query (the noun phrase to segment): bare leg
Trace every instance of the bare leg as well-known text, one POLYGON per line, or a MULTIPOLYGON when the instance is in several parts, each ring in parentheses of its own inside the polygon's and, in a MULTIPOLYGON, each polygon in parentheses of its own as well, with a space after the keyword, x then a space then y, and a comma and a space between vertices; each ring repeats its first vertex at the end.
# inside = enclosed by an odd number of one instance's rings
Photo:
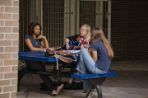
POLYGON ((51 94, 52 96, 56 96, 60 93, 64 86, 64 84, 60 84, 62 85, 57 86, 57 88, 52 91, 51 94))

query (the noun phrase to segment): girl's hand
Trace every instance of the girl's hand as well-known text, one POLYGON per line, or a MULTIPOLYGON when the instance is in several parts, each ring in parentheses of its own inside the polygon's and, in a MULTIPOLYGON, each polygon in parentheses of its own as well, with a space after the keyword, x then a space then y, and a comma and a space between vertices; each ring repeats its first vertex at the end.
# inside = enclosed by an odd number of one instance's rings
POLYGON ((80 37, 82 38, 79 38, 79 43, 82 44, 84 39, 85 38, 80 37))
POLYGON ((40 37, 39 35, 37 39, 44 39, 45 41, 46 37, 42 35, 40 35, 40 37))
POLYGON ((70 39, 66 39, 65 41, 66 49, 70 49, 69 40, 70 39))

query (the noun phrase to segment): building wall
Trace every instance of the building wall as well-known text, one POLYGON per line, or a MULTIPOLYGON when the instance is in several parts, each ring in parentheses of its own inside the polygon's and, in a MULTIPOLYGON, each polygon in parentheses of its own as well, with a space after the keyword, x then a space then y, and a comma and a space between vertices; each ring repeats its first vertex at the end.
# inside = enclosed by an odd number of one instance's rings
POLYGON ((17 77, 18 53, 18 46, 19 32, 18 34, 19 26, 19 0, 0 0, 0 98, 16 98, 17 84, 17 77))
POLYGON ((111 22, 112 28, 112 44, 115 51, 116 59, 122 59, 122 60, 126 59, 130 60, 131 59, 148 59, 148 43, 147 45, 148 39, 148 15, 147 10, 148 6, 148 1, 144 0, 137 0, 133 1, 131 0, 112 0, 112 24, 111 22))

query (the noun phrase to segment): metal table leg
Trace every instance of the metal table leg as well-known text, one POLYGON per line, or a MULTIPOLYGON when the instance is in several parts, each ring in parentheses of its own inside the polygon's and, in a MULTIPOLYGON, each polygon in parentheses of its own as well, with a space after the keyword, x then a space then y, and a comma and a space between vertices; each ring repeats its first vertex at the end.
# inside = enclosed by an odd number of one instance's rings
POLYGON ((102 98, 102 91, 100 86, 98 85, 97 84, 96 89, 98 97, 98 98, 102 98))

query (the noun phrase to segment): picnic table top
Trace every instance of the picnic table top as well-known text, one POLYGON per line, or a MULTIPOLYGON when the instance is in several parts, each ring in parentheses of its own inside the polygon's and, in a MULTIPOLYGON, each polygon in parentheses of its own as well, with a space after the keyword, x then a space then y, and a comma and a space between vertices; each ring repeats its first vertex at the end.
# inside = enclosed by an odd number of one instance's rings
POLYGON ((34 61, 47 62, 47 63, 50 62, 48 63, 52 62, 50 63, 55 62, 58 60, 54 57, 49 57, 45 56, 45 52, 38 51, 36 52, 19 52, 18 57, 19 55, 19 60, 27 60, 34 61))
MULTIPOLYGON (((19 60, 24 60, 37 61, 42 62, 53 63, 57 61, 58 60, 54 57, 49 57, 45 56, 45 52, 19 52, 18 56, 19 54, 19 60)), ((117 76, 117 72, 115 71, 110 71, 112 70, 108 71, 107 73, 101 74, 71 74, 72 79, 73 78, 82 79, 90 79, 95 78, 93 79, 98 78, 108 77, 109 78, 117 76)))

